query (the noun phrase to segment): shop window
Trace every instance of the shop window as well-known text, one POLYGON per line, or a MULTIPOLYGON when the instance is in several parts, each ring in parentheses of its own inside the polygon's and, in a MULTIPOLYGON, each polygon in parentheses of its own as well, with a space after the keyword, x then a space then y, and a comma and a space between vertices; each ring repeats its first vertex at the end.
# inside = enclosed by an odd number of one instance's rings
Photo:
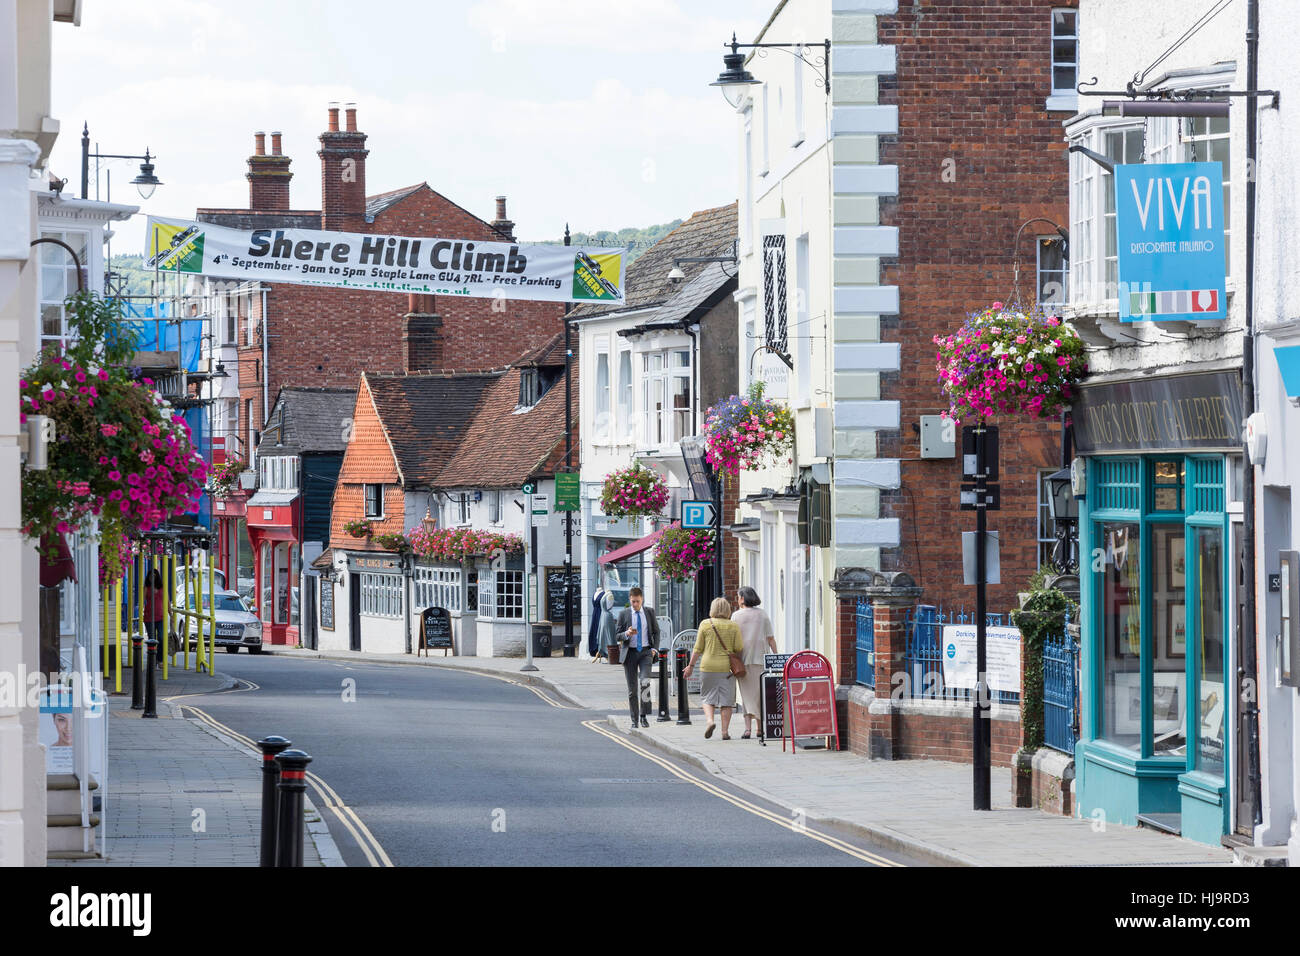
POLYGON ((1224 612, 1225 603, 1223 537, 1221 528, 1197 528, 1193 532, 1191 576, 1195 584, 1193 630, 1199 638, 1194 645, 1195 654, 1194 671, 1199 677, 1195 711, 1198 725, 1195 769, 1218 776, 1225 773, 1225 730, 1227 722, 1227 685, 1225 681, 1224 612))
POLYGON ((1107 522, 1101 524, 1098 545, 1104 552, 1100 615, 1103 665, 1101 738, 1123 746, 1136 749, 1140 740, 1142 699, 1140 679, 1141 631, 1141 529, 1139 524, 1130 522, 1107 522))
POLYGON ((417 567, 414 572, 413 590, 415 603, 418 608, 441 607, 453 612, 459 612, 461 603, 461 571, 457 569, 422 567, 417 567))
POLYGON ((1159 512, 1182 512, 1184 508, 1184 491, 1185 470, 1181 459, 1175 460, 1162 460, 1153 462, 1151 487, 1152 493, 1151 510, 1159 512))
POLYGON ((392 618, 400 618, 402 614, 402 576, 395 574, 360 573, 361 614, 369 616, 392 618))

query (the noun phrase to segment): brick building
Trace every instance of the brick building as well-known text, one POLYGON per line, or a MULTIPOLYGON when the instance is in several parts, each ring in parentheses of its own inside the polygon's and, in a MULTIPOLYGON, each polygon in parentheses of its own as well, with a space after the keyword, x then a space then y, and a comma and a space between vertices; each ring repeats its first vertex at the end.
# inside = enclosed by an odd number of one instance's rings
MULTIPOLYGON (((215 326, 227 367, 237 368, 237 398, 223 398, 214 410, 214 433, 222 436, 230 453, 251 461, 273 398, 287 387, 355 388, 362 369, 376 374, 507 366, 525 349, 540 347, 562 329, 563 304, 481 298, 455 298, 290 284, 253 282, 229 286, 215 326)), ((494 220, 481 219, 423 183, 367 196, 367 135, 358 129, 356 108, 348 105, 341 129, 338 105, 329 106, 327 129, 319 135, 323 208, 316 210, 294 209, 290 200, 291 162, 277 133, 255 133, 254 153, 248 158, 249 208, 199 208, 196 219, 239 229, 289 228, 483 240, 513 239, 514 224, 507 219, 505 197, 497 197, 494 220)), ((232 523, 242 511, 242 493, 237 493, 226 504, 232 523)), ((242 567, 240 578, 255 574, 253 567, 242 567)), ((300 563, 309 563, 316 555, 304 552, 300 563)), ((289 574, 297 581, 297 566, 289 574)))

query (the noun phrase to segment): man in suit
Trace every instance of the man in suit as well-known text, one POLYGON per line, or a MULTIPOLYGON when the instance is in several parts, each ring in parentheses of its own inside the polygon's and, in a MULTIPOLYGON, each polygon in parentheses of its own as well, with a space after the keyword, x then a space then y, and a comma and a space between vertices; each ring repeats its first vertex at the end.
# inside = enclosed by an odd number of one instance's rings
POLYGON ((658 652, 660 637, 659 627, 653 609, 644 606, 642 589, 633 586, 629 592, 630 607, 621 611, 616 624, 616 636, 622 647, 622 658, 628 690, 632 728, 649 726, 648 716, 651 706, 649 677, 651 665, 658 652))

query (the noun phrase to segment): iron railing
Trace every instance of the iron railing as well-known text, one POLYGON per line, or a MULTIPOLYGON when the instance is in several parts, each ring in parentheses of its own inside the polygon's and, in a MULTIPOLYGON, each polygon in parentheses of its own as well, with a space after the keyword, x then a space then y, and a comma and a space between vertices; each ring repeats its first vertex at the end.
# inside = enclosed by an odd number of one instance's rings
POLYGON ((859 597, 856 608, 856 683, 875 689, 874 619, 874 607, 865 597, 859 597))
POLYGON ((1044 743, 1049 747, 1073 755, 1078 738, 1079 646, 1070 635, 1067 627, 1059 635, 1048 635, 1044 641, 1043 656, 1043 671, 1044 743))
MULTIPOLYGON (((904 697, 960 701, 970 701, 974 693, 972 688, 952 687, 945 684, 943 673, 943 628, 945 624, 970 624, 974 618, 963 610, 954 615, 946 614, 942 608, 930 605, 920 605, 908 613, 906 620, 905 680, 892 690, 904 697)), ((1019 691, 993 691, 992 699, 995 703, 1016 705, 1020 700, 1019 691)), ((1004 614, 989 612, 986 616, 986 626, 1003 626, 1004 614)))

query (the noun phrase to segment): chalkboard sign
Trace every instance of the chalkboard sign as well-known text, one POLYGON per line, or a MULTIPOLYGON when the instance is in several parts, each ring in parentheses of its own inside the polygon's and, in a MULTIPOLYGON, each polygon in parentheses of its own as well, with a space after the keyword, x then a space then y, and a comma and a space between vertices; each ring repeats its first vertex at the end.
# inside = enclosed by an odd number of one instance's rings
POLYGON ((325 630, 335 630, 334 609, 334 584, 324 577, 318 577, 319 591, 320 627, 325 630))
POLYGON ((453 636, 450 613, 446 608, 438 607, 428 607, 421 613, 421 650, 435 649, 454 650, 453 636))
MULTIPOLYGON (((566 584, 563 566, 547 566, 545 570, 546 592, 546 619, 553 624, 563 624, 565 620, 565 596, 566 584)), ((572 617, 576 627, 581 625, 581 575, 579 569, 573 568, 569 576, 572 581, 572 617)))
POLYGON ((764 735, 766 739, 784 738, 784 728, 785 706, 782 672, 769 670, 764 672, 762 676, 763 713, 764 735))

